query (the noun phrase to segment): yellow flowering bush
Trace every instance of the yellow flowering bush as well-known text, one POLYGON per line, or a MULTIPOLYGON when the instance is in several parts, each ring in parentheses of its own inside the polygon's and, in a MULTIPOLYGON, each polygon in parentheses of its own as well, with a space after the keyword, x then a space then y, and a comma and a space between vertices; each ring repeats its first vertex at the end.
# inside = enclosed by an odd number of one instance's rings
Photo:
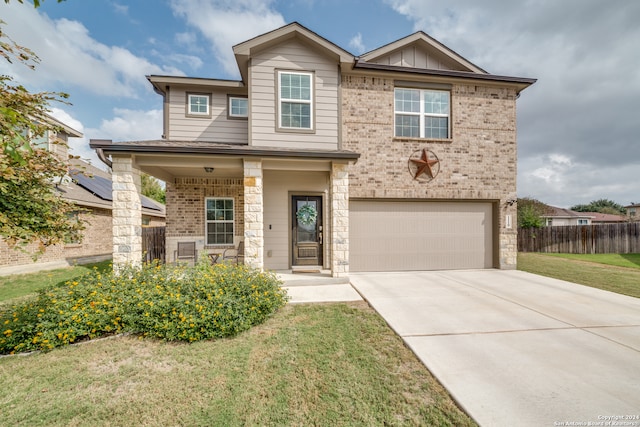
POLYGON ((17 305, 3 307, 0 311, 0 354, 52 349, 70 343, 116 333, 127 332, 156 338, 191 342, 206 339, 232 336, 262 322, 286 303, 287 296, 275 274, 262 272, 243 266, 224 264, 209 265, 204 261, 194 267, 153 264, 120 269, 118 273, 101 273, 96 270, 78 279, 67 282, 62 286, 45 289, 32 299, 17 305))

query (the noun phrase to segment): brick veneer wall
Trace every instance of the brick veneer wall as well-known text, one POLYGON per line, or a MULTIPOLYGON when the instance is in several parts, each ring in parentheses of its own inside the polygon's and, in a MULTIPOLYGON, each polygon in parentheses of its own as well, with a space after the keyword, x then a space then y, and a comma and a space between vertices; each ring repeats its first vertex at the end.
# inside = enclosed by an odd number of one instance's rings
MULTIPOLYGON (((110 257, 112 252, 112 223, 111 210, 94 208, 86 212, 79 213, 79 218, 87 221, 86 228, 83 232, 84 237, 81 243, 68 245, 61 244, 52 246, 34 262, 29 254, 9 248, 5 242, 0 239, 0 267, 27 265, 56 261, 81 262, 83 258, 100 257, 110 257)), ((33 244, 28 246, 28 251, 32 252, 37 249, 37 245, 33 244)))
MULTIPOLYGON (((166 245, 167 261, 172 261, 178 241, 196 241, 198 251, 204 250, 205 226, 205 197, 234 197, 235 227, 234 233, 236 240, 241 238, 244 234, 244 186, 242 178, 226 178, 222 179, 206 178, 176 178, 174 182, 166 182, 166 245)), ((207 251, 216 252, 213 248, 206 248, 207 251)))
POLYGON ((394 79, 344 74, 342 78, 343 149, 359 152, 361 156, 357 163, 350 167, 349 184, 350 198, 400 198, 445 200, 477 200, 494 201, 499 207, 499 262, 501 268, 514 268, 516 261, 516 228, 504 229, 505 216, 510 214, 515 225, 516 206, 507 206, 505 201, 516 198, 516 172, 517 162, 516 139, 516 89, 453 83, 451 90, 451 120, 452 138, 448 140, 435 140, 394 137, 394 79), (424 148, 434 152, 440 161, 440 171, 435 179, 427 183, 414 180, 408 170, 408 158, 415 152, 424 148))

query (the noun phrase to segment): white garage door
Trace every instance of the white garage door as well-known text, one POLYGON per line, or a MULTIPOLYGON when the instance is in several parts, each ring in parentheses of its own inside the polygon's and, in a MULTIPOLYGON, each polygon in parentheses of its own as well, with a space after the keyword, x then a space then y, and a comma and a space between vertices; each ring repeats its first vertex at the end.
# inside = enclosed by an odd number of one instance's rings
POLYGON ((395 271, 486 268, 493 267, 493 220, 492 203, 454 202, 389 201, 357 200, 350 203, 350 271, 395 271))

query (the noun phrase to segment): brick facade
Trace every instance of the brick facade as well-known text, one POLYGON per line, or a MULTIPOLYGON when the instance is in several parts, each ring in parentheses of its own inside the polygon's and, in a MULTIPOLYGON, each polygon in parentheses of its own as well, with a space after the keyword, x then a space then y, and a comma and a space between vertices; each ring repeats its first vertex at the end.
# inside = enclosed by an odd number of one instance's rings
POLYGON ((79 219, 86 222, 86 228, 83 232, 83 241, 78 244, 60 244, 51 246, 34 262, 30 255, 37 249, 37 244, 32 244, 27 247, 27 253, 9 248, 4 241, 0 240, 0 269, 18 266, 33 266, 37 268, 37 264, 60 262, 72 264, 81 263, 85 260, 104 259, 110 258, 112 254, 112 219, 110 210, 94 208, 79 213, 79 219))
POLYGON ((177 178, 172 182, 166 182, 166 258, 169 262, 173 261, 178 241, 195 241, 198 252, 220 253, 226 248, 218 246, 205 246, 205 197, 232 197, 234 201, 235 234, 234 241, 239 241, 244 235, 244 187, 242 178, 226 178, 222 179, 202 178, 177 178))
POLYGON ((342 75, 343 148, 361 153, 359 161, 349 168, 349 194, 351 198, 368 198, 454 200, 464 201, 479 200, 494 202, 496 221, 499 225, 499 268, 515 268, 517 252, 515 245, 516 228, 505 229, 505 215, 510 215, 515 223, 516 206, 507 206, 506 201, 516 198, 516 172, 517 162, 516 139, 516 89, 462 84, 453 84, 451 88, 451 139, 436 140, 394 137, 394 79, 351 75, 342 75), (440 171, 435 179, 427 183, 412 179, 408 169, 408 159, 415 152, 424 148, 434 152, 440 161, 440 171))

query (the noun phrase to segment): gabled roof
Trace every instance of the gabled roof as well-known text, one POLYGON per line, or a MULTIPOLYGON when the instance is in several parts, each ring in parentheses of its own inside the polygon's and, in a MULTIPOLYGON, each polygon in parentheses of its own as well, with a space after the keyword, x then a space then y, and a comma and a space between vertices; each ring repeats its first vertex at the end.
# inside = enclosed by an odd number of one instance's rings
POLYGON ((540 217, 549 218, 582 218, 589 219, 592 217, 590 214, 582 212, 578 212, 567 209, 551 206, 547 206, 544 214, 540 217))
POLYGON ((582 213, 589 216, 592 218, 592 222, 596 223, 599 222, 608 223, 623 222, 627 222, 627 217, 622 215, 611 214, 607 214, 596 212, 584 212, 582 213))
MULTIPOLYGON (((418 31, 410 35, 376 49, 362 55, 358 58, 358 62, 373 63, 378 63, 381 59, 390 57, 394 53, 405 51, 407 48, 414 47, 427 54, 437 58, 441 61, 444 61, 455 66, 447 68, 457 71, 463 71, 484 74, 488 74, 486 71, 472 63, 463 57, 431 37, 422 31, 418 31)), ((431 68, 429 67, 421 67, 415 66, 415 68, 431 68)))
POLYGON ((344 63, 353 63, 355 58, 352 54, 307 28, 297 22, 293 22, 270 32, 258 36, 246 41, 233 46, 233 50, 244 82, 247 81, 248 62, 250 57, 257 52, 280 43, 286 40, 296 38, 319 49, 328 55, 335 58, 337 62, 344 63))
POLYGON ((49 114, 46 114, 47 121, 52 125, 62 129, 62 131, 66 133, 69 137, 83 137, 82 133, 76 130, 65 124, 49 114))

